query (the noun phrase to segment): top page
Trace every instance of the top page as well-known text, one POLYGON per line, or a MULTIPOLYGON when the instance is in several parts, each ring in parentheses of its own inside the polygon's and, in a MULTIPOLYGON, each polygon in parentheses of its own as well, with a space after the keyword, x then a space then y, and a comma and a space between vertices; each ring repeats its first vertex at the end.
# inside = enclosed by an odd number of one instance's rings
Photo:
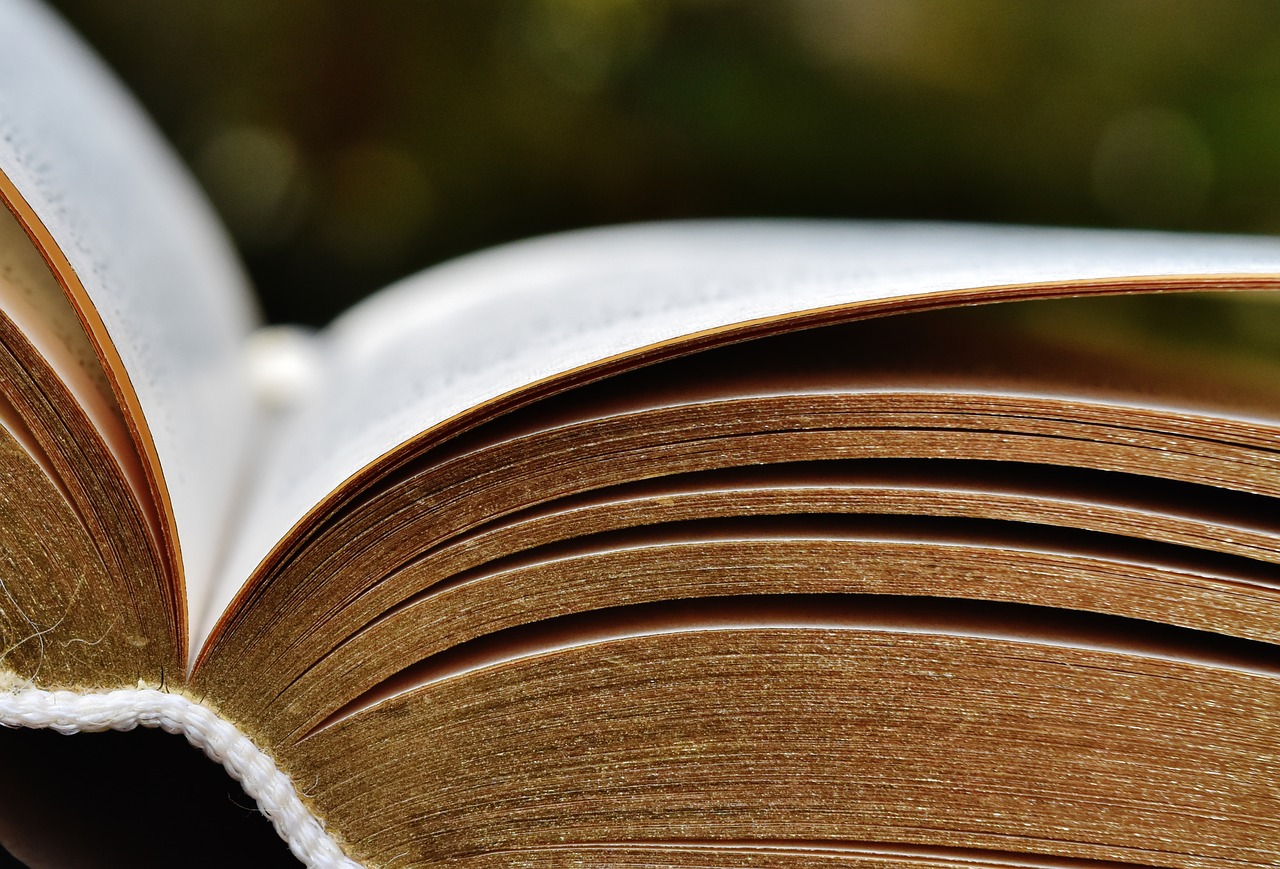
POLYGON ((215 601, 225 607, 238 586, 273 546, 325 496, 381 456, 470 411, 530 386, 601 364, 696 338, 731 340, 737 330, 790 318, 855 316, 880 310, 1159 286, 1190 280, 1196 286, 1275 286, 1280 270, 1280 239, 965 225, 764 221, 659 224, 586 231, 519 243, 459 260, 409 279, 356 307, 321 335, 330 369, 329 387, 283 433, 264 469, 215 601))
POLYGON ((229 246, 205 202, 154 129, 108 71, 53 14, 23 0, 5 0, 0 3, 0 192, 52 267, 98 348, 149 470, 160 512, 179 539, 181 563, 193 599, 204 595, 218 559, 230 508, 245 466, 254 410, 241 362, 241 345, 256 321, 252 299, 229 246))

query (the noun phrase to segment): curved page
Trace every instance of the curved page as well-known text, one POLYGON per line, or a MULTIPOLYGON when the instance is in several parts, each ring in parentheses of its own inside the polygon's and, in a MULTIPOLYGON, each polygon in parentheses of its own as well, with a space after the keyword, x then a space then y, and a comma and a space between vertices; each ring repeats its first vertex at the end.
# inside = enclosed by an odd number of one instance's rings
POLYGON ((242 581, 278 541, 324 497, 363 468, 417 435, 530 385, 692 336, 731 338, 738 326, 764 325, 781 318, 848 314, 1007 298, 1127 289, 1271 285, 1280 268, 1280 240, 957 225, 757 222, 677 223, 580 232, 522 243, 470 257, 409 279, 352 310, 325 333, 333 369, 333 385, 285 431, 261 481, 210 616, 230 602, 242 581), (1132 280, 1144 276, 1181 276, 1163 280, 1132 280))
POLYGON ((206 206, 152 128, 106 70, 51 14, 26 2, 0 2, 0 190, 58 276, 97 346, 145 461, 161 515, 182 546, 178 567, 192 587, 191 598, 199 600, 213 570, 248 443, 252 407, 238 358, 240 343, 255 323, 248 292, 229 249, 206 206))

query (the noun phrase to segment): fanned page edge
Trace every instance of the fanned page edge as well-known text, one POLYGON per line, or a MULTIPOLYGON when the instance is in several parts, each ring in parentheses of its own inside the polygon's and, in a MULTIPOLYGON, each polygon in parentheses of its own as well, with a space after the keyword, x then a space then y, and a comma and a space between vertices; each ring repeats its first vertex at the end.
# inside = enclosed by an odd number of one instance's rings
MULTIPOLYGON (((125 415, 142 461, 164 534, 163 546, 182 600, 202 600, 221 556, 223 538, 250 456, 258 421, 239 350, 260 318, 230 243, 195 184, 134 101, 105 66, 55 14, 31 0, 5 0, 0 11, 0 200, 18 219, 65 291, 96 349, 125 415)), ((184 655, 190 645, 188 629, 177 639, 184 655)), ((179 613, 185 629, 193 614, 179 613)))
POLYGON ((307 808, 292 780, 243 732, 208 707, 181 694, 143 687, 99 692, 52 691, 28 686, 12 674, 0 672, 0 727, 51 729, 63 734, 112 730, 131 730, 139 726, 158 729, 181 736, 226 770, 255 802, 294 856, 311 869, 359 869, 363 865, 349 858, 326 829, 323 821, 307 808))
POLYGON ((1273 238, 955 224, 755 220, 664 223, 585 230, 516 243, 465 257, 408 278, 363 302, 320 333, 332 376, 325 398, 301 408, 267 453, 263 477, 250 494, 203 622, 193 622, 193 669, 197 671, 230 615, 250 597, 254 582, 341 495, 438 439, 542 395, 683 353, 770 333, 863 317, 958 305, 1103 293, 1280 288, 1280 247, 1273 238), (350 395, 382 406, 353 412, 350 395), (576 323, 558 325, 552 314, 574 311, 576 323))

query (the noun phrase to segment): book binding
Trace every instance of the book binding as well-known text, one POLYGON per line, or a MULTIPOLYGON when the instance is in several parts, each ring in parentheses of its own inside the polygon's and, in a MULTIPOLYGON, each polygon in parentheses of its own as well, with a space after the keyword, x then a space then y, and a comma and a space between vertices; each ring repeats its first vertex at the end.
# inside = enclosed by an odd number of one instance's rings
POLYGON ((182 695, 145 687, 84 694, 66 690, 52 691, 14 685, 0 692, 0 725, 8 727, 46 728, 65 734, 149 727, 180 735, 227 771, 256 803, 295 856, 311 869, 359 869, 360 865, 346 856, 322 823, 303 803, 291 779, 249 737, 209 708, 182 695))

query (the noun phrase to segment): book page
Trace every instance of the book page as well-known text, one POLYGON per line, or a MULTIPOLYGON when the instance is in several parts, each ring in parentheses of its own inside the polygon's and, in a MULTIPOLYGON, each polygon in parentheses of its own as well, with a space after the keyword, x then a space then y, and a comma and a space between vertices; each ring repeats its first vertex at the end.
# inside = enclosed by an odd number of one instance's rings
POLYGON ((255 319, 246 285, 209 210, 150 124, 102 66, 52 14, 27 2, 0 3, 0 192, 54 271, 93 340, 132 429, 162 518, 180 540, 182 570, 196 597, 202 597, 218 557, 231 500, 239 483, 250 435, 252 406, 239 361, 239 348, 255 319))
MULTIPOLYGON (((955 225, 753 221, 663 224, 581 232, 526 242, 472 256, 411 278, 353 309, 322 334, 331 368, 328 389, 298 415, 269 459, 217 596, 224 607, 251 570, 306 512, 355 473, 397 446, 471 409, 534 383, 686 336, 804 312, 922 296, 926 305, 965 301, 964 289, 1163 275, 1280 274, 1280 240, 955 225)), ((1019 290, 1021 296, 1055 293, 1049 288, 1019 290)))
POLYGON ((147 484, 137 451, 95 350, 63 292, 18 222, 9 212, 0 214, 0 309, 18 328, 50 366, 89 419, 126 475, 139 501, 144 503, 148 498, 147 484))

